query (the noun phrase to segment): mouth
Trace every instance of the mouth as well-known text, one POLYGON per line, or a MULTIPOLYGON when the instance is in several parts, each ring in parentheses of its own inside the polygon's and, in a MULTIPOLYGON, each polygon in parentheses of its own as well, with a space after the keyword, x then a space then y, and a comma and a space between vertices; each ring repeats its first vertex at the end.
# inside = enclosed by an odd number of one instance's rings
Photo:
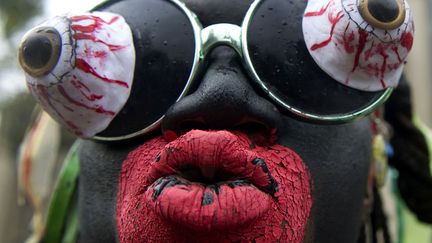
POLYGON ((312 204, 310 175, 306 166, 300 156, 290 149, 274 143, 258 146, 248 134, 237 131, 211 131, 191 130, 183 135, 169 140, 161 136, 149 140, 129 153, 122 165, 117 196, 116 219, 120 243, 141 242, 293 242, 298 243, 303 241, 306 226, 312 204))
POLYGON ((274 196, 278 189, 278 184, 271 174, 264 159, 244 144, 249 140, 242 134, 236 134, 226 131, 217 131, 211 132, 194 130, 169 143, 159 152, 151 166, 148 176, 150 182, 145 193, 147 202, 152 204, 157 214, 170 221, 197 230, 220 230, 235 227, 249 223, 260 217, 269 209, 274 196))

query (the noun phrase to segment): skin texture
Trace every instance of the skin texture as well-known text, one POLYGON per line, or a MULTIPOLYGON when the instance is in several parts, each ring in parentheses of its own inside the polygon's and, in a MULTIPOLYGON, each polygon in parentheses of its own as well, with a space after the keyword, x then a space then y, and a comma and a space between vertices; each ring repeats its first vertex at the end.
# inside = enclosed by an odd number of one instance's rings
MULTIPOLYGON (((318 125, 304 122, 291 118, 288 114, 268 100, 262 92, 254 84, 241 65, 241 60, 233 49, 221 45, 212 50, 206 60, 207 64, 205 70, 198 76, 196 84, 188 95, 170 108, 162 122, 162 127, 152 133, 128 142, 107 143, 88 141, 83 141, 80 151, 81 172, 79 186, 80 222, 80 242, 115 242, 119 239, 118 222, 116 215, 119 206, 117 196, 123 194, 118 191, 121 175, 122 165, 131 161, 127 156, 143 144, 156 137, 168 143, 180 135, 186 134, 193 129, 241 131, 252 141, 257 142, 259 148, 269 145, 284 147, 295 152, 302 160, 309 175, 310 191, 312 204, 307 221, 303 223, 304 229, 294 233, 304 237, 295 237, 296 240, 303 238, 304 242, 356 242, 359 235, 363 210, 363 199, 365 195, 371 152, 370 145, 371 139, 369 119, 364 119, 341 125, 318 125), (270 138, 274 130, 274 139, 270 138)), ((240 23, 248 7, 246 1, 219 1, 217 10, 209 8, 206 4, 214 2, 209 0, 186 1, 189 7, 196 13, 204 26, 219 22, 240 23), (230 9, 227 14, 223 9, 230 9)), ((146 232, 151 236, 156 236, 172 226, 153 232, 146 232)), ((240 228, 230 230, 231 236, 242 232, 240 228)), ((263 224, 263 216, 254 221, 255 225, 263 224)), ((251 241, 253 238, 232 238, 238 240, 251 241)), ((282 204, 288 208, 293 206, 288 204, 282 204)), ((186 242, 187 238, 176 238, 186 242)), ((340 103, 351 101, 347 98, 340 103)), ((183 237, 190 234, 186 230, 183 237)), ((244 237, 246 233, 239 236, 244 237)))

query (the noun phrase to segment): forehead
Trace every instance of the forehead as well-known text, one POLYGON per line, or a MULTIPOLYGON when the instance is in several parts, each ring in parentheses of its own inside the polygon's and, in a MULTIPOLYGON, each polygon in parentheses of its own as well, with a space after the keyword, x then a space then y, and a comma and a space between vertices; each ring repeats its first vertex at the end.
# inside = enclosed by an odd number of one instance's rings
POLYGON ((246 13, 249 7, 253 0, 182 0, 198 17, 203 26, 206 27, 206 26, 218 23, 229 23, 239 25, 241 24, 246 13))

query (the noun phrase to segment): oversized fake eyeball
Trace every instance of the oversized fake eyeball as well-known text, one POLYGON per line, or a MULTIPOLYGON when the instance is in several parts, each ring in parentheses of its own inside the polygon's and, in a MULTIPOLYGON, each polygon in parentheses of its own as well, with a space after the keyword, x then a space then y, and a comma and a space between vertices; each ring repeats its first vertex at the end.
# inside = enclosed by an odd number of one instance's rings
POLYGON ((303 18, 303 31, 306 44, 310 54, 318 65, 328 74, 337 81, 352 88, 367 91, 377 91, 392 87, 396 87, 402 73, 406 58, 413 45, 414 26, 409 6, 405 0, 309 0, 303 18))
POLYGON ((93 12, 88 14, 58 16, 43 23, 30 31, 24 36, 19 49, 19 61, 25 72, 28 89, 42 106, 53 118, 80 137, 89 138, 104 130, 124 106, 129 97, 133 79, 135 64, 135 52, 131 30, 123 17, 115 14, 102 12, 93 12))

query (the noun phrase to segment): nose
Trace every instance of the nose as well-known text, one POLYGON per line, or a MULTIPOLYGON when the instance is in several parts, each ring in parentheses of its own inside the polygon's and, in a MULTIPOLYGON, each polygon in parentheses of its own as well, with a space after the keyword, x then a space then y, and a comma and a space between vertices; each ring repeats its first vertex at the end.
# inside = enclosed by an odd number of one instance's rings
POLYGON ((252 134, 261 136, 270 137, 274 132, 280 122, 281 118, 280 114, 275 106, 267 100, 257 94, 253 88, 251 82, 243 71, 239 57, 235 50, 230 47, 224 46, 218 46, 212 50, 207 59, 208 65, 200 80, 194 80, 200 83, 195 91, 182 99, 171 107, 166 114, 162 122, 162 130, 166 138, 170 140, 192 129, 217 130, 240 130, 250 135, 252 134))

